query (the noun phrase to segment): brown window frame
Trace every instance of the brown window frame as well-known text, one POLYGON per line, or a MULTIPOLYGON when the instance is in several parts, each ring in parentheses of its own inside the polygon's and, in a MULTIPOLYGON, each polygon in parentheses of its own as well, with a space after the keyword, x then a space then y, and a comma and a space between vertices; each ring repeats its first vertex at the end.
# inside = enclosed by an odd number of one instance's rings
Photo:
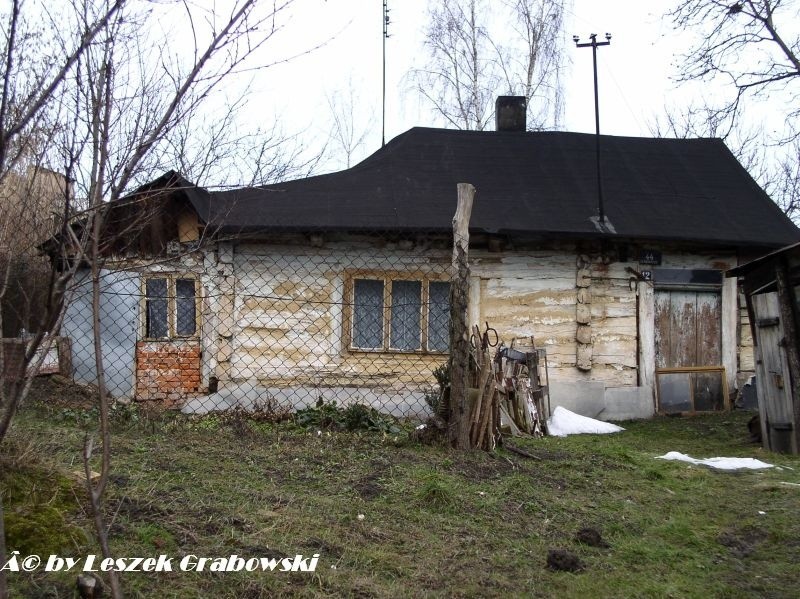
POLYGON ((430 283, 451 283, 449 278, 417 272, 373 270, 348 271, 345 281, 345 295, 343 323, 345 346, 349 352, 358 353, 418 354, 431 355, 447 355, 449 350, 429 349, 429 327, 430 311, 429 307, 430 283), (421 283, 420 345, 420 349, 400 349, 391 347, 391 302, 393 281, 412 281, 421 283), (377 348, 358 347, 353 344, 353 333, 355 302, 355 280, 379 280, 383 282, 383 304, 381 309, 383 326, 383 342, 381 347, 377 348))
POLYGON ((199 339, 201 330, 200 289, 198 276, 192 274, 170 272, 172 273, 149 273, 141 277, 140 322, 140 341, 167 341, 199 339), (147 337, 147 305, 148 301, 147 290, 147 281, 164 278, 167 282, 167 337, 147 337), (195 287, 194 304, 195 316, 194 320, 195 324, 194 333, 187 335, 177 335, 177 299, 176 282, 182 280, 190 280, 194 282, 195 287))

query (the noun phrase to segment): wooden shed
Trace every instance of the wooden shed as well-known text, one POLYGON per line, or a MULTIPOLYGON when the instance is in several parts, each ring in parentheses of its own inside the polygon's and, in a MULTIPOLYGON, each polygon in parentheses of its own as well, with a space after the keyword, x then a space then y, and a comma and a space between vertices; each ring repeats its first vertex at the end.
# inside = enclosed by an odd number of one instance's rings
POLYGON ((800 302, 800 244, 794 244, 728 271, 727 275, 739 277, 744 291, 753 336, 756 368, 756 381, 763 442, 765 448, 773 451, 800 454, 800 302))

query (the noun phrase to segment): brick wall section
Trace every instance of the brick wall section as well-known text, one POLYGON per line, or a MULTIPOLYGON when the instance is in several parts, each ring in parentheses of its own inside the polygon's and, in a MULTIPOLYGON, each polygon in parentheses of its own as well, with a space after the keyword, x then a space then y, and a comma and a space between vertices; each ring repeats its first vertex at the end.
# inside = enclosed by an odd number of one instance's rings
POLYGON ((136 342, 136 400, 158 400, 171 407, 177 407, 187 398, 206 392, 201 387, 201 349, 198 341, 171 341, 167 342, 136 342))

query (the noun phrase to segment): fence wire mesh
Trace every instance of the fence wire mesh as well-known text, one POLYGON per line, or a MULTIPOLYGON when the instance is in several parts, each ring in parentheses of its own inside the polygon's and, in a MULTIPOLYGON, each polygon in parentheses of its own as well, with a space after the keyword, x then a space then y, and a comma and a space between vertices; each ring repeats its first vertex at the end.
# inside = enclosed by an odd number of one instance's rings
MULTIPOLYGON (((100 270, 99 327, 107 391, 115 398, 196 414, 226 411, 298 410, 325 401, 344 407, 359 402, 391 416, 425 418, 440 396, 434 371, 448 360, 452 240, 445 234, 311 234, 249 235, 247 239, 170 244, 166 256, 148 259, 133 256, 122 260, 105 260, 100 270)), ((97 384, 91 271, 79 268, 65 296, 66 311, 58 336, 69 344, 68 366, 62 366, 78 385, 97 384)))

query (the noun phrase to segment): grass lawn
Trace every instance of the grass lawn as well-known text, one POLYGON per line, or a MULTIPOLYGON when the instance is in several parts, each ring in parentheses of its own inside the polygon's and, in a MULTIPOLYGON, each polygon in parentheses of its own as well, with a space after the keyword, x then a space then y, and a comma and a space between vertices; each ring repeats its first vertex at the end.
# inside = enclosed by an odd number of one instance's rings
MULTIPOLYGON (((746 413, 625 423, 621 434, 515 441, 541 460, 528 459, 500 450, 493 455, 414 444, 406 431, 397 434, 321 432, 289 423, 271 424, 215 417, 150 419, 137 410, 124 409, 115 418, 113 474, 106 501, 113 553, 126 557, 228 556, 269 557, 321 554, 315 573, 128 573, 121 575, 126 597, 262 597, 291 596, 416 597, 422 596, 659 597, 797 597, 800 583, 800 459, 767 453, 747 441, 746 413), (673 449, 697 457, 752 456, 782 467, 763 471, 722 472, 653 458, 673 449), (582 572, 549 571, 545 563, 549 549, 568 549, 584 563, 582 572), (610 547, 594 547, 576 542, 576 532, 585 526, 597 529, 610 547)), ((86 499, 77 474, 85 430, 94 424, 79 409, 26 406, 2 450, 3 489, 11 551, 78 557, 99 553, 85 509, 86 499)), ((13 597, 72 597, 77 573, 38 573, 9 573, 13 597)))

